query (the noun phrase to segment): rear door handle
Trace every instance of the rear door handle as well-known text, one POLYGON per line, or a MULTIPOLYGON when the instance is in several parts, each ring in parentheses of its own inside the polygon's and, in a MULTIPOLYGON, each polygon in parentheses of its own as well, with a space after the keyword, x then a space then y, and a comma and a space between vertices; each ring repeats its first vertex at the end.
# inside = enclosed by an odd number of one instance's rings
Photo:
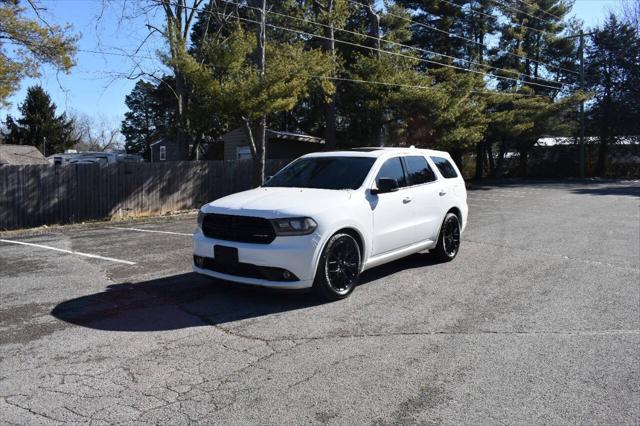
POLYGON ((410 197, 406 197, 403 199, 403 203, 406 204, 411 202, 412 200, 412 198, 410 197))
POLYGON ((446 195, 446 191, 445 190, 441 190, 439 193, 440 196, 442 196, 446 195))

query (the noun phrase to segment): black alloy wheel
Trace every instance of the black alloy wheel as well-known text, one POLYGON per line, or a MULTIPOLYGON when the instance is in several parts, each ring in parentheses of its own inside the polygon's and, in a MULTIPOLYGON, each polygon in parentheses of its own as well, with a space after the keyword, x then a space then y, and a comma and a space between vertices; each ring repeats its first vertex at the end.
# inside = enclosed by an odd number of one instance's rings
POLYGON ((453 213, 447 213, 441 227, 440 233, 436 247, 432 252, 438 260, 445 262, 451 261, 455 258, 459 251, 461 240, 460 222, 458 216, 453 213))
POLYGON ((321 257, 313 287, 317 293, 324 298, 330 300, 338 300, 347 297, 353 290, 358 283, 361 266, 361 255, 359 245, 351 235, 339 233, 331 237, 325 246, 321 257))

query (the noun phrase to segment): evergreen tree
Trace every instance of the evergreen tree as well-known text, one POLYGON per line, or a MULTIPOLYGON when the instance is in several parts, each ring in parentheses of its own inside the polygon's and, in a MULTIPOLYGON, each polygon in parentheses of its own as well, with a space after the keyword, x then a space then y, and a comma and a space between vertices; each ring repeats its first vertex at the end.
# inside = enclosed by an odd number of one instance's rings
POLYGON ((5 125, 8 132, 6 139, 11 143, 36 146, 44 155, 50 155, 61 152, 75 145, 77 141, 73 136, 73 121, 66 118, 66 114, 56 115, 56 106, 41 86, 33 86, 28 88, 25 100, 19 107, 21 117, 14 121, 12 117, 8 116, 5 125))
MULTIPOLYGON (((560 36, 567 27, 565 17, 570 10, 570 6, 562 0, 531 0, 530 2, 517 4, 517 6, 501 4, 501 12, 507 19, 500 29, 499 49, 494 52, 492 65, 503 70, 498 72, 502 76, 519 79, 522 83, 530 85, 536 93, 554 97, 562 91, 562 85, 553 81, 568 82, 575 82, 577 73, 577 45, 575 39, 560 36)), ((521 84, 512 80, 502 79, 497 86, 502 89, 513 89, 521 84)))
POLYGON ((595 94, 594 101, 589 112, 591 132, 599 136, 600 144, 597 173, 601 175, 605 174, 607 150, 608 146, 616 142, 617 137, 640 134, 640 37, 632 26, 622 23, 612 14, 604 25, 594 31, 586 55, 586 81, 588 89, 595 94))
POLYGON ((199 94, 197 103, 192 104, 191 115, 202 117, 210 117, 222 114, 222 117, 235 125, 243 125, 246 130, 257 172, 264 166, 257 155, 259 147, 256 138, 256 123, 264 113, 271 116, 290 111, 310 94, 311 90, 319 90, 330 95, 334 89, 329 81, 315 77, 329 74, 331 63, 326 54, 316 49, 305 49, 304 43, 282 43, 268 39, 266 47, 267 66, 263 79, 253 59, 256 43, 255 33, 245 31, 242 26, 238 25, 229 29, 228 36, 222 36, 218 33, 210 34, 204 39, 199 53, 200 61, 186 52, 180 57, 182 62, 180 66, 193 93, 199 94))
POLYGON ((121 125, 121 131, 125 138, 125 148, 128 153, 141 154, 145 159, 150 157, 150 144, 163 137, 174 135, 175 101, 169 87, 172 83, 172 79, 167 77, 157 85, 141 80, 138 81, 130 94, 126 96, 125 103, 129 109, 121 125))

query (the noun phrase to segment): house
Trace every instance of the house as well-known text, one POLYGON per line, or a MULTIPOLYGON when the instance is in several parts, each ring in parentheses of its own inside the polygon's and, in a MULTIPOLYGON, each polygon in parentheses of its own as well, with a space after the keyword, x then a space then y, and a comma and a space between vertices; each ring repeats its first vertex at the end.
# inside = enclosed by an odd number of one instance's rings
MULTIPOLYGON (((181 152, 179 145, 175 139, 163 138, 151 144, 150 143, 151 157, 150 155, 151 162, 176 161, 183 161, 187 159, 188 152, 181 152)), ((204 159, 204 153, 206 150, 205 144, 201 144, 196 154, 196 160, 204 159)), ((193 149, 193 145, 189 145, 189 153, 193 149)))
POLYGON ((50 164, 47 160, 35 146, 26 145, 22 145, 0 144, 0 165, 16 165, 39 164, 50 164))
MULTIPOLYGON (((308 153, 322 150, 325 143, 323 139, 300 133, 277 131, 268 129, 266 133, 267 139, 267 159, 292 159, 308 153)), ((238 128, 225 134, 215 142, 202 143, 196 155, 196 160, 220 159, 229 160, 252 159, 250 147, 244 128, 238 128), (217 148, 222 148, 221 152, 217 148)), ((150 145, 151 153, 151 162, 176 161, 186 160, 186 152, 181 152, 179 145, 174 139, 163 138, 150 145)), ((189 145, 189 152, 194 148, 189 145)))
POLYGON ((180 153, 179 146, 176 140, 167 138, 163 138, 151 144, 150 143, 151 157, 150 155, 151 162, 174 161, 178 161, 182 160, 180 153))
MULTIPOLYGON (((325 142, 324 139, 319 138, 300 133, 287 132, 268 129, 266 132, 267 142, 267 159, 292 159, 308 153, 322 150, 325 142)), ((239 160, 251 158, 251 152, 250 145, 244 128, 238 128, 227 133, 220 138, 224 146, 224 160, 239 160)))

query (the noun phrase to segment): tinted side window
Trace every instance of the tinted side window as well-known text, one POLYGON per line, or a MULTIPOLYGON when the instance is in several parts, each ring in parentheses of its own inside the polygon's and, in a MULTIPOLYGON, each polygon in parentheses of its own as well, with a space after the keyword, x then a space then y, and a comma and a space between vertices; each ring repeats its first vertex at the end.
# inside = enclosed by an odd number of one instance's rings
POLYGON ((447 159, 440 157, 431 157, 431 159, 439 170, 443 177, 448 178, 454 178, 458 176, 455 169, 451 163, 447 159))
POLYGON ((407 169, 408 180, 410 185, 415 185, 430 182, 436 180, 436 177, 433 171, 430 167, 425 157, 421 156, 408 156, 404 158, 407 169))
POLYGON ((387 160, 380 169, 376 178, 376 180, 382 177, 391 178, 396 179, 400 188, 406 186, 406 182, 404 172, 401 161, 399 157, 395 157, 387 160))

